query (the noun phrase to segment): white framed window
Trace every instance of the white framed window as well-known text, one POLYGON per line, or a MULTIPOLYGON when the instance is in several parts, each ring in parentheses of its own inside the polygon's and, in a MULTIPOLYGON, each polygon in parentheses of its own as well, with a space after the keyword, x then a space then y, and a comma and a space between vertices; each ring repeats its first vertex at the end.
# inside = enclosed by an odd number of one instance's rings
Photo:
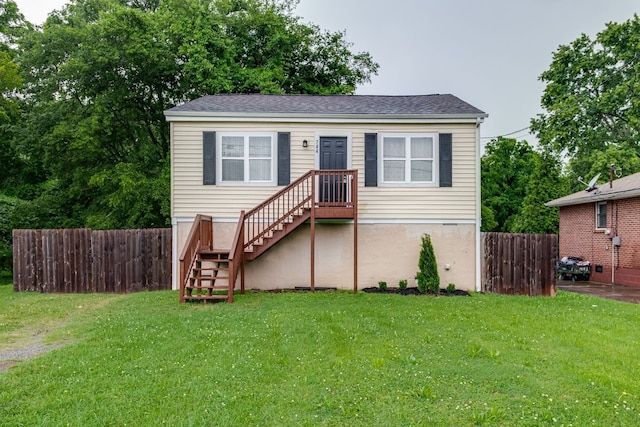
POLYGON ((381 143, 380 168, 380 181, 384 184, 416 184, 433 185, 437 184, 438 170, 437 158, 438 154, 438 135, 434 133, 419 133, 414 134, 381 134, 381 143))
POLYGON ((607 201, 602 201, 600 202, 596 202, 595 208, 596 216, 596 229, 605 229, 607 226, 607 201))
POLYGON ((275 183, 276 175, 275 134, 271 133, 225 133, 221 132, 219 136, 219 153, 218 168, 219 173, 218 182, 222 184, 227 183, 237 184, 242 183, 258 183, 271 184, 275 183))

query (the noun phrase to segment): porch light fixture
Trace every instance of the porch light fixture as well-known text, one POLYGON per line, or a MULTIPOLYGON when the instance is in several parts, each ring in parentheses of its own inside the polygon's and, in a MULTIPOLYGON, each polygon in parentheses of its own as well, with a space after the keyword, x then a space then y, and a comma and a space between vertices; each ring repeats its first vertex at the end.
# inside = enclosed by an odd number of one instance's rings
POLYGON ((308 148, 308 142, 305 138, 305 140, 303 140, 303 142, 302 146, 306 148, 307 146, 308 148))

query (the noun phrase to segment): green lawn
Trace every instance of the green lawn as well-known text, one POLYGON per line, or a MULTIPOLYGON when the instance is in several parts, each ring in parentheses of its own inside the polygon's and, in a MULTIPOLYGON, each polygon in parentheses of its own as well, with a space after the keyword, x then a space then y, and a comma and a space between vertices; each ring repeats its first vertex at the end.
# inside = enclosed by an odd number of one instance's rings
POLYGON ((471 297, 410 297, 341 292, 319 293, 249 293, 237 296, 234 304, 179 304, 176 292, 154 292, 125 295, 67 295, 15 294, 6 279, 0 287, 0 351, 28 343, 36 330, 46 343, 65 342, 63 347, 17 365, 0 374, 0 425, 101 426, 191 425, 284 426, 315 425, 407 426, 416 425, 458 426, 475 425, 531 426, 640 425, 640 306, 562 292, 555 298, 510 297, 478 294, 471 297))

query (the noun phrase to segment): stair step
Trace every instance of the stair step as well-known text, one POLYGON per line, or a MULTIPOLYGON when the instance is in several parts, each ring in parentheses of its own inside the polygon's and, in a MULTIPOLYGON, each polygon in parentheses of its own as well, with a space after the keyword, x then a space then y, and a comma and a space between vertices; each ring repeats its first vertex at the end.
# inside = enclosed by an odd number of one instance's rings
POLYGON ((228 290, 228 285, 220 285, 208 286, 204 285, 206 286, 185 286, 185 289, 196 290, 202 289, 207 290, 228 290))
POLYGON ((184 298, 186 300, 227 300, 229 296, 225 295, 185 295, 184 298))
POLYGON ((228 265, 223 267, 194 267, 193 270, 195 272, 199 271, 200 272, 205 272, 212 271, 210 272, 221 271, 228 271, 229 269, 228 265))
POLYGON ((205 254, 228 254, 230 253, 230 249, 203 249, 198 252, 205 254))
MULTIPOLYGON (((229 280, 230 279, 226 276, 224 277, 219 277, 215 279, 209 278, 211 277, 207 278, 200 279, 200 278, 193 280, 193 282, 191 283, 200 282, 216 282, 218 281, 223 282, 228 282, 229 280)), ((226 284, 225 287, 227 286, 226 284)))
POLYGON ((230 250, 203 250, 198 252, 199 259, 204 260, 227 260, 230 254, 230 250))
POLYGON ((205 256, 197 259, 196 262, 204 263, 205 262, 211 262, 228 263, 230 259, 226 258, 222 258, 205 256))

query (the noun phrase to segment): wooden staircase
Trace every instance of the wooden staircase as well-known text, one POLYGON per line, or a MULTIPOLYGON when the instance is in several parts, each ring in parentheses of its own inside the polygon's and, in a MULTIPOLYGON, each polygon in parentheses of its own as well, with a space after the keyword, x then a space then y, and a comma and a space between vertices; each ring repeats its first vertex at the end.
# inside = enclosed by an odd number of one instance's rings
MULTIPOLYGON (((312 249, 314 236, 315 218, 353 218, 357 228, 357 170, 311 170, 301 177, 247 213, 241 212, 231 248, 227 250, 217 250, 213 248, 212 217, 197 214, 180 257, 180 302, 191 300, 220 300, 233 301, 233 293, 238 274, 241 274, 241 293, 244 293, 244 262, 256 259, 309 219, 312 225, 312 249)), ((313 249, 312 250, 312 290, 313 288, 313 249)), ((357 279, 354 272, 354 288, 357 288, 357 279)))
POLYGON ((288 217, 282 220, 279 224, 257 238, 249 244, 245 245, 245 259, 248 261, 254 260, 264 253, 297 228, 311 218, 311 209, 307 208, 303 208, 293 213, 288 217))
POLYGON ((194 265, 185 288, 184 300, 196 299, 207 300, 227 300, 229 287, 229 251, 205 250, 197 252, 194 265))

